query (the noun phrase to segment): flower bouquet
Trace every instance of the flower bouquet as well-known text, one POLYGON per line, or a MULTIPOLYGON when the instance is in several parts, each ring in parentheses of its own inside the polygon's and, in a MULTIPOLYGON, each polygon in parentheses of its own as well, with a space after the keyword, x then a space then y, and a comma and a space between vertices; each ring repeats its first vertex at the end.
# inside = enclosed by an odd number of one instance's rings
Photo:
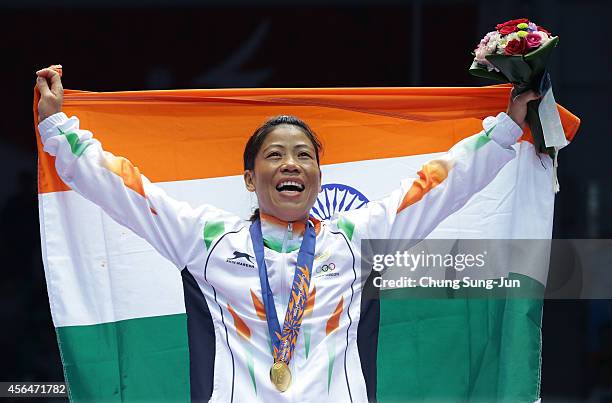
MULTIPOLYGON (((543 113, 541 106, 542 98, 528 102, 527 121, 530 127, 537 152, 545 152, 554 158, 558 149, 564 145, 557 141, 550 140, 551 135, 546 136, 548 126, 543 128, 541 116, 545 115, 549 117, 557 111, 555 106, 555 111, 551 112, 551 105, 555 105, 552 94, 550 77, 546 68, 548 60, 559 39, 548 31, 525 18, 507 21, 496 26, 496 30, 486 34, 473 53, 475 57, 469 71, 472 75, 483 78, 491 79, 514 85, 512 96, 517 96, 529 90, 533 90, 542 95, 546 95, 547 110, 543 113)), ((552 116, 553 122, 556 117, 552 116)))

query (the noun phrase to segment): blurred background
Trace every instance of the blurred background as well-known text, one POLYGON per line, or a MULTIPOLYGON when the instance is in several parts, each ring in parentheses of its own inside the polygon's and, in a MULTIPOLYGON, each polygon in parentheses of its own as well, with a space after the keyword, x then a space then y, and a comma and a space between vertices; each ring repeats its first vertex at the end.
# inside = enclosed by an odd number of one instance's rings
MULTIPOLYGON (((560 37, 560 45, 554 53, 551 68, 556 100, 583 120, 574 142, 559 154, 561 190, 556 199, 554 238, 612 238, 612 169, 609 95, 612 91, 610 47, 612 4, 605 0, 470 0, 360 0, 295 1, 199 0, 98 0, 78 1, 2 0, 0 7, 0 53, 3 59, 3 117, 0 121, 0 169, 3 186, 0 195, 0 261, 3 265, 0 286, 1 348, 0 381, 63 381, 61 362, 50 315, 40 251, 36 182, 36 152, 32 114, 34 71, 50 64, 64 65, 64 88, 97 91, 239 87, 479 86, 493 83, 472 78, 467 71, 472 59, 470 52, 495 23, 526 16, 560 37)), ((612 402, 612 301, 545 301, 543 323, 542 398, 547 402, 612 402)))

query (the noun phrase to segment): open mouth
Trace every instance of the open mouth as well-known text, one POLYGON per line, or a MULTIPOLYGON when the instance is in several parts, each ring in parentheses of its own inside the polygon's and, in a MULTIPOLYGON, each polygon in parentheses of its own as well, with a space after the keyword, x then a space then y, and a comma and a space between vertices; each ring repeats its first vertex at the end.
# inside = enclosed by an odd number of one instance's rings
POLYGON ((282 181, 284 182, 281 182, 276 186, 276 190, 280 192, 302 192, 305 188, 303 184, 293 181, 282 181))

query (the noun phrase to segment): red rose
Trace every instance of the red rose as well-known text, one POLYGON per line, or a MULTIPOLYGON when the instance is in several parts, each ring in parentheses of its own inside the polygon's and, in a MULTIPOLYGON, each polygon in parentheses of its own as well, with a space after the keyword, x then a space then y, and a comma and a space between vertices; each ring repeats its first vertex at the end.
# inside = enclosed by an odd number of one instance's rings
MULTIPOLYGON (((520 19, 516 19, 507 21, 501 24, 496 24, 496 29, 501 33, 500 29, 503 27, 510 26, 517 27, 515 26, 521 23, 529 23, 529 20, 526 18, 522 18, 520 19)), ((514 29, 513 31, 510 32, 514 32, 514 29)))
POLYGON ((506 25, 508 26, 503 26, 498 29, 498 32, 502 35, 507 35, 518 30, 517 26, 515 25, 506 25))
POLYGON ((527 46, 526 42, 523 37, 519 39, 515 39, 508 42, 505 48, 505 54, 508 55, 515 55, 524 54, 527 48, 527 46))

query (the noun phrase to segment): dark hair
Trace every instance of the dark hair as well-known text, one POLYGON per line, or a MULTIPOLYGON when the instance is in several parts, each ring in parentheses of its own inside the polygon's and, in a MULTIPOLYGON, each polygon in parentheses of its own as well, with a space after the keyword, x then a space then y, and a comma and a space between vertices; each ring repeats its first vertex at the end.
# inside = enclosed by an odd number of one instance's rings
MULTIPOLYGON (((244 148, 243 158, 244 170, 254 170, 255 159, 267 135, 280 125, 290 125, 298 128, 309 138, 315 150, 317 165, 320 165, 320 154, 323 148, 321 143, 314 131, 302 120, 292 115, 279 115, 270 118, 254 131, 244 148)), ((259 209, 256 209, 250 219, 251 222, 259 217, 259 209)))

